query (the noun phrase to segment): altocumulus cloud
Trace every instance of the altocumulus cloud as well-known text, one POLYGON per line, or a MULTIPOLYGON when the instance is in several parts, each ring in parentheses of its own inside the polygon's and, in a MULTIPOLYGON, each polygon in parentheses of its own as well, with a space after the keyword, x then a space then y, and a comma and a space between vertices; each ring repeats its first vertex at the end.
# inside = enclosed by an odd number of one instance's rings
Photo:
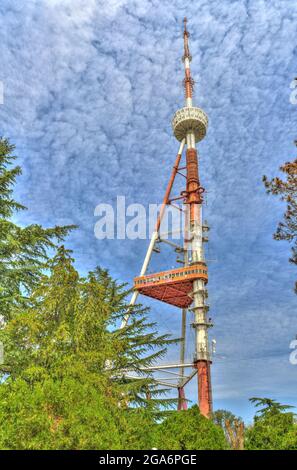
MULTIPOLYGON (((177 148, 170 127, 170 121, 176 108, 182 106, 181 25, 183 16, 189 16, 193 74, 196 80, 195 102, 204 108, 210 117, 210 127, 207 137, 200 145, 202 181, 208 192, 205 214, 212 228, 210 236, 210 301, 219 358, 213 368, 214 398, 218 406, 235 407, 242 415, 249 415, 244 405, 250 395, 268 395, 294 403, 297 368, 289 364, 289 343, 296 333, 296 298, 291 290, 296 272, 287 262, 288 247, 272 240, 272 234, 284 208, 265 194, 261 181, 262 174, 274 175, 279 165, 294 156, 291 142, 296 136, 296 110, 289 100, 290 83, 296 74, 296 46, 297 7, 293 2, 272 0, 228 1, 142 1, 57 0, 31 1, 2 0, 0 8, 1 21, 0 46, 2 64, 0 80, 4 82, 5 102, 0 107, 1 133, 16 143, 24 173, 18 186, 18 197, 31 209, 19 219, 24 223, 39 221, 47 225, 58 223, 78 223, 80 227, 68 242, 76 252, 78 266, 83 272, 99 264, 110 268, 112 274, 129 282, 138 271, 146 248, 146 241, 97 241, 94 236, 94 207, 101 202, 115 202, 116 195, 126 195, 127 202, 154 203, 160 202, 177 148)), ((177 328, 178 311, 152 304, 152 317, 161 319, 161 329, 165 329, 165 319, 170 319, 173 331, 177 328)), ((188 390, 189 397, 195 399, 194 382, 188 390)))

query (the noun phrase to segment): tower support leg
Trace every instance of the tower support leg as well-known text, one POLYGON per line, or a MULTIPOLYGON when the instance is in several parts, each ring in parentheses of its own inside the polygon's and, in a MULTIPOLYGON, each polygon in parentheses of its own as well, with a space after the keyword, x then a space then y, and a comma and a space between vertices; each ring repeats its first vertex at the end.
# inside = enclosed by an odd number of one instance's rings
POLYGON ((199 408, 202 415, 209 418, 212 412, 212 398, 211 385, 210 366, 210 362, 206 360, 199 360, 193 365, 197 368, 198 386, 198 396, 199 408))
POLYGON ((183 410, 187 410, 187 403, 185 399, 185 394, 184 389, 183 387, 179 387, 178 390, 178 411, 183 410))
MULTIPOLYGON (((159 235, 159 231, 166 207, 168 205, 169 199, 176 175, 178 171, 181 158, 185 144, 185 139, 183 139, 180 144, 179 150, 174 164, 169 182, 167 186, 165 194, 157 220, 155 229, 152 235, 151 239, 144 261, 140 272, 140 276, 145 275, 147 268, 149 264, 154 247, 159 235)), ((129 305, 131 306, 135 305, 139 292, 135 290, 132 295, 129 305)), ((129 319, 130 314, 128 312, 124 317, 121 324, 121 328, 126 327, 129 319)))

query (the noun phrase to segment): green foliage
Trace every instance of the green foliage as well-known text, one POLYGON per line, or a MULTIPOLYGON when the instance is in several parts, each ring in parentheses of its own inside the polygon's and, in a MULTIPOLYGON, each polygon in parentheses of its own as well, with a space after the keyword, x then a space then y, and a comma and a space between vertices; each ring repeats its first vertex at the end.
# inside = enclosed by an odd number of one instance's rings
POLYGON ((188 410, 168 412, 168 415, 158 427, 156 431, 154 447, 164 450, 204 450, 208 449, 212 450, 227 449, 228 445, 225 438, 223 430, 208 419, 201 415, 198 407, 194 406, 188 410))
POLYGON ((13 154, 14 148, 7 139, 0 138, 0 315, 5 319, 10 318, 12 310, 16 311, 16 306, 23 305, 32 288, 37 285, 41 273, 46 264, 48 258, 47 253, 47 249, 55 247, 55 241, 61 241, 65 236, 74 226, 49 228, 45 229, 39 225, 35 224, 25 227, 21 227, 13 222, 11 219, 15 212, 26 209, 12 198, 13 189, 17 176, 21 174, 21 167, 12 165, 15 158, 13 154))
MULTIPOLYGON (((0 444, 2 449, 119 449, 121 440, 120 431, 124 423, 122 416, 113 402, 107 399, 100 391, 96 386, 95 381, 91 382, 87 379, 83 384, 73 377, 66 377, 62 380, 57 381, 50 377, 41 382, 37 382, 32 385, 21 379, 13 381, 9 380, 0 387, 0 444)), ((97 386, 101 387, 98 379, 97 386)))
MULTIPOLYGON (((261 418, 262 417, 270 416, 275 414, 279 414, 279 413, 294 407, 295 406, 287 405, 283 405, 276 401, 272 399, 268 398, 261 398, 253 397, 249 399, 250 402, 255 404, 256 407, 263 406, 263 408, 259 410, 257 410, 257 414, 259 414, 261 418)), ((257 416, 254 418, 257 419, 257 416)))
POLYGON ((212 419, 214 423, 218 426, 219 426, 225 430, 225 425, 227 419, 230 423, 232 423, 236 420, 242 421, 242 419, 238 417, 237 417, 230 411, 222 409, 218 409, 212 413, 212 419))
POLYGON ((5 320, 0 331, 0 341, 4 343, 5 363, 0 366, 0 447, 4 449, 110 449, 150 447, 152 431, 160 414, 159 407, 170 406, 172 400, 163 400, 162 395, 165 391, 158 390, 152 378, 142 373, 142 368, 153 363, 165 353, 167 345, 173 342, 166 336, 159 336, 152 323, 147 322, 145 309, 138 305, 130 308, 127 304, 127 289, 113 280, 106 271, 98 268, 84 279, 76 272, 70 253, 61 246, 52 260, 48 255, 48 249, 56 249, 56 243, 64 237, 72 227, 58 227, 45 229, 38 225, 19 227, 11 219, 15 212, 25 208, 13 200, 12 193, 16 178, 21 172, 20 167, 13 167, 13 147, 6 139, 0 139, 0 312, 5 320), (131 322, 121 330, 119 325, 127 313, 131 313, 131 322), (152 399, 148 401, 145 396, 148 391, 152 399))
POLYGON ((253 398, 249 401, 256 403, 256 406, 264 406, 254 418, 254 425, 246 431, 246 448, 250 450, 284 450, 296 447, 296 432, 297 428, 295 424, 294 425, 293 413, 283 412, 291 406, 286 405, 282 405, 273 400, 265 398, 253 398))
POLYGON ((282 449, 289 450, 297 450, 297 426, 295 423, 294 426, 283 436, 282 443, 282 449))
POLYGON ((146 323, 145 310, 140 305, 133 308, 131 322, 123 329, 118 328, 128 308, 126 298, 129 292, 115 282, 106 271, 98 269, 82 279, 75 269, 69 252, 61 247, 52 261, 48 265, 48 272, 42 276, 30 299, 30 305, 9 320, 0 332, 0 340, 4 343, 5 355, 4 370, 11 374, 0 385, 1 404, 0 409, 0 448, 24 448, 91 449, 144 448, 151 445, 149 429, 153 429, 160 403, 165 406, 171 403, 161 398, 152 378, 145 376, 136 379, 134 374, 140 372, 141 367, 149 365, 164 354, 166 347, 172 340, 164 336, 159 336, 153 329, 154 324, 146 323), (152 399, 147 402, 145 393, 149 390, 152 399), (143 405, 143 409, 129 408, 143 405), (12 412, 13 420, 7 416, 12 412), (142 437, 144 429, 148 430, 142 437))
POLYGON ((131 450, 147 450, 155 447, 155 434, 157 431, 159 425, 158 420, 159 413, 156 414, 155 410, 149 407, 141 407, 125 410, 125 425, 122 434, 122 449, 131 450))
POLYGON ((73 377, 67 377, 62 380, 47 379, 41 383, 35 383, 33 387, 21 379, 6 382, 5 386, 0 386, 0 449, 66 449, 114 450, 121 449, 133 450, 138 449, 152 449, 155 422, 152 413, 144 408, 132 409, 127 408, 121 409, 112 397, 103 395, 106 384, 87 379, 83 384, 73 377))
POLYGON ((275 450, 286 449, 285 443, 289 433, 294 432, 295 425, 293 425, 292 415, 285 413, 279 413, 274 415, 258 418, 254 422, 254 426, 247 430, 246 435, 246 448, 250 450, 275 450))

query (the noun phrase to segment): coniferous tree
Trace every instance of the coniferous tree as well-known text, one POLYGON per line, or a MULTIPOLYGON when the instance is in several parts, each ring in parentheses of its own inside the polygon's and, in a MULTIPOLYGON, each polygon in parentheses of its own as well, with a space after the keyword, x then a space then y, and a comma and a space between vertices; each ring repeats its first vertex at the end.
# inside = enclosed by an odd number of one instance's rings
POLYGON ((90 449, 151 448, 153 432, 160 414, 159 407, 169 406, 173 401, 161 399, 163 391, 158 389, 152 378, 143 372, 142 368, 153 363, 165 353, 167 345, 173 341, 165 336, 159 336, 154 329, 154 324, 147 322, 145 309, 138 305, 130 308, 127 304, 127 289, 113 281, 107 271, 98 268, 83 279, 74 268, 70 253, 61 246, 53 260, 48 257, 48 248, 55 248, 55 243, 63 238, 72 227, 57 227, 47 230, 38 225, 20 227, 11 220, 15 212, 25 208, 13 199, 12 193, 16 178, 21 172, 20 167, 13 167, 13 147, 6 139, 0 139, 0 316, 4 318, 0 330, 0 340, 4 345, 4 364, 0 364, 0 447, 4 449, 90 449), (126 312, 131 313, 131 322, 121 330, 119 326, 126 312), (153 399, 146 400, 147 391, 153 399))
POLYGON ((292 412, 287 412, 286 410, 293 407, 286 405, 282 405, 274 400, 267 398, 256 398, 256 397, 249 400, 258 407, 263 406, 257 413, 255 417, 253 426, 247 429, 245 447, 249 450, 284 450, 297 448, 297 428, 294 422, 294 416, 292 412))
POLYGON ((123 329, 118 328, 128 308, 126 299, 129 291, 114 281, 105 270, 97 269, 85 278, 81 278, 75 269, 69 252, 61 246, 30 298, 30 304, 20 313, 10 319, 0 333, 0 337, 5 349, 5 359, 4 370, 10 374, 0 385, 0 447, 5 448, 60 448, 113 449, 137 446, 143 448, 150 445, 151 440, 149 432, 141 438, 144 427, 152 430, 159 415, 158 405, 169 405, 170 401, 162 400, 152 378, 145 375, 139 376, 144 366, 151 364, 165 352, 166 346, 173 341, 157 334, 153 329, 154 325, 146 321, 146 310, 136 304, 131 311, 131 322, 123 329), (146 401, 145 392, 150 388, 152 399, 146 401), (19 401, 20 393, 24 398, 19 401))
MULTIPOLYGON (((279 196, 282 201, 286 202, 287 207, 284 216, 284 220, 280 222, 274 235, 275 240, 287 240, 291 245, 292 255, 289 261, 297 266, 297 158, 294 161, 286 163, 279 168, 284 174, 286 179, 283 179, 276 177, 269 181, 265 175, 263 178, 264 184, 268 193, 279 196)), ((297 294, 297 281, 295 284, 295 291, 297 294)))
POLYGON ((288 410, 289 409, 294 408, 294 406, 288 405, 284 405, 280 403, 273 399, 267 398, 263 398, 253 397, 248 400, 252 403, 254 403, 257 408, 262 407, 264 408, 258 409, 256 414, 255 419, 260 418, 265 418, 266 416, 270 416, 275 415, 288 410))
POLYGON ((73 226, 65 227, 44 228, 37 224, 30 225, 26 227, 21 227, 12 221, 12 216, 17 212, 25 209, 25 207, 14 200, 12 195, 17 176, 21 174, 21 168, 13 165, 15 158, 13 154, 14 148, 7 139, 0 138, 0 316, 5 319, 10 317, 12 310, 16 312, 15 306, 23 304, 32 288, 36 285, 47 260, 47 249, 55 247, 55 241, 61 241, 73 226))
POLYGON ((155 441, 155 445, 158 449, 175 450, 221 450, 228 449, 228 445, 222 429, 210 420, 201 415, 198 406, 196 405, 187 410, 168 412, 168 416, 163 421, 156 429, 155 441))

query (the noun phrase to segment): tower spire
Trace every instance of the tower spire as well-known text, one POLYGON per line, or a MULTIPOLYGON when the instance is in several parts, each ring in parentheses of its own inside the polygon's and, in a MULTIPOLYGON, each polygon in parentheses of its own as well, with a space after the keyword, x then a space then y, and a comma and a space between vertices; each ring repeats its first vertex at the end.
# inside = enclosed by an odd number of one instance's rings
POLYGON ((183 21, 184 21, 184 30, 183 34, 184 40, 184 54, 182 58, 183 62, 184 62, 185 72, 185 77, 183 81, 184 88, 185 92, 186 106, 191 108, 192 104, 192 100, 194 88, 194 81, 191 76, 190 65, 190 63, 192 59, 192 57, 189 50, 189 42, 188 40, 190 35, 187 29, 187 18, 185 17, 183 21))
POLYGON ((187 57, 191 61, 192 58, 189 51, 188 39, 190 35, 187 29, 187 18, 185 17, 183 21, 184 23, 184 30, 183 34, 184 38, 184 53, 183 60, 187 57))

